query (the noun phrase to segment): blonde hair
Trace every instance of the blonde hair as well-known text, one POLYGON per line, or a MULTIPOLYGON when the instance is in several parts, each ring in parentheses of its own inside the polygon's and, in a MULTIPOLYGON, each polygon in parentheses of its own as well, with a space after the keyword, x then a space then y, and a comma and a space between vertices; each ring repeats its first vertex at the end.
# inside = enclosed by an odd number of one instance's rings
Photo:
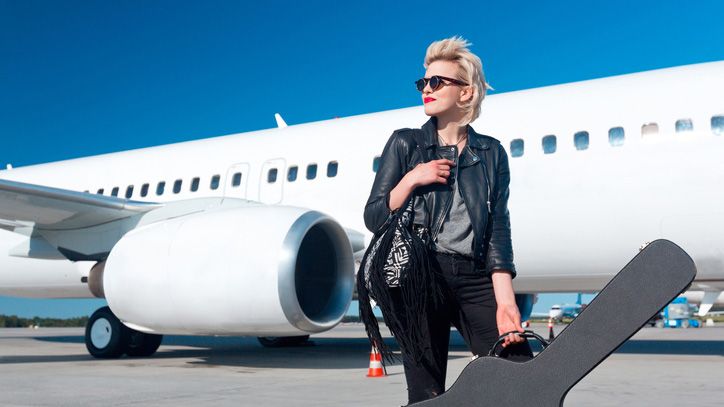
POLYGON ((493 88, 486 82, 481 59, 470 51, 468 47, 472 45, 465 39, 459 36, 453 37, 433 42, 427 49, 424 61, 424 67, 427 69, 430 64, 439 60, 452 61, 457 63, 460 69, 456 78, 469 84, 473 90, 473 97, 465 105, 461 106, 465 112, 464 123, 468 124, 480 116, 482 102, 488 89, 493 88))

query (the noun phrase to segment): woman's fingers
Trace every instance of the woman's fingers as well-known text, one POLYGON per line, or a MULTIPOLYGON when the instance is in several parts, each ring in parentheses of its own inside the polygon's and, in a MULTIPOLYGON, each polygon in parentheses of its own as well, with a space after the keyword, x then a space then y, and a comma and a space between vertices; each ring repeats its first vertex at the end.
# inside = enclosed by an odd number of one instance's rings
POLYGON ((513 344, 523 343, 524 342, 524 338, 517 334, 511 333, 506 336, 504 342, 503 347, 506 347, 513 344))
POLYGON ((415 174, 421 185, 426 185, 432 183, 440 183, 444 184, 448 182, 447 179, 451 174, 451 167, 455 165, 453 162, 447 159, 438 159, 423 164, 419 164, 414 168, 415 174))
MULTIPOLYGON (((513 303, 511 304, 498 304, 498 307, 496 311, 496 320, 500 335, 512 331, 523 332, 520 320, 520 315, 517 306, 513 303)), ((525 339, 516 333, 510 333, 505 336, 503 346, 505 347, 512 344, 523 343, 525 339)))
POLYGON ((439 159, 430 161, 439 165, 446 165, 453 166, 454 164, 454 162, 448 159, 439 159))

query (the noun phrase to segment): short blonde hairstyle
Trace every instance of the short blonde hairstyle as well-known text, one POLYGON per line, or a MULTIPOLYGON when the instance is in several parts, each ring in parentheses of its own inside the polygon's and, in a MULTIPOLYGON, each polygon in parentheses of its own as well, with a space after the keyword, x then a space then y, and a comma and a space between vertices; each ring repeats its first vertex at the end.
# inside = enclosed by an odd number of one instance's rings
POLYGON ((492 89, 485 79, 481 59, 470 51, 469 48, 472 44, 465 39, 459 36, 453 37, 433 42, 427 49, 424 62, 425 70, 432 63, 439 60, 452 61, 457 63, 460 68, 456 79, 463 81, 473 87, 473 96, 471 100, 462 107, 466 114, 464 120, 466 125, 478 118, 480 114, 482 102, 488 89, 492 89))

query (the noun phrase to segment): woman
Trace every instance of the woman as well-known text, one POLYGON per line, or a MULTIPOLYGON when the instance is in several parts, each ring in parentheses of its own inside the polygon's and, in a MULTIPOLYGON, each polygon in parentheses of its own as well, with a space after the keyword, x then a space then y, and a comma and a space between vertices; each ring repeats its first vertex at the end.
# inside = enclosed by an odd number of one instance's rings
MULTIPOLYGON (((417 81, 426 114, 431 117, 414 137, 412 131, 402 129, 394 132, 384 149, 380 164, 364 214, 366 226, 373 232, 379 229, 391 213, 401 208, 411 196, 417 197, 414 206, 414 227, 426 228, 430 241, 430 264, 443 295, 443 301, 430 301, 424 312, 426 322, 424 343, 414 344, 424 350, 424 359, 415 359, 403 348, 403 361, 410 403, 434 397, 444 392, 450 325, 454 324, 474 354, 485 355, 500 334, 512 331, 523 331, 512 287, 512 279, 515 275, 507 204, 510 178, 506 151, 496 139, 476 133, 469 124, 479 116, 482 102, 487 88, 480 59, 468 50, 469 43, 459 36, 431 43, 425 57, 425 77, 417 81), (426 151, 427 160, 414 153, 419 147, 426 151)), ((503 343, 509 353, 520 358, 533 357, 525 340, 516 334, 509 334, 503 343)), ((405 305, 397 294, 392 313, 403 315, 405 305)))

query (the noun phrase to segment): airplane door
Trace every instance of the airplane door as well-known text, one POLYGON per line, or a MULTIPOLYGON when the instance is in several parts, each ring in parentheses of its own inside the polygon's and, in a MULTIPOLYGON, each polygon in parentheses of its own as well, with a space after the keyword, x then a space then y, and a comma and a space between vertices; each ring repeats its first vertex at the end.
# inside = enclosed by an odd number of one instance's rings
POLYGON ((250 167, 249 163, 239 163, 231 166, 227 171, 225 179, 224 192, 224 197, 237 198, 246 198, 247 194, 247 189, 250 167))
POLYGON ((282 202, 283 192, 283 187, 286 162, 283 158, 267 160, 263 165, 260 176, 259 191, 259 200, 264 203, 271 204, 276 204, 282 202))

